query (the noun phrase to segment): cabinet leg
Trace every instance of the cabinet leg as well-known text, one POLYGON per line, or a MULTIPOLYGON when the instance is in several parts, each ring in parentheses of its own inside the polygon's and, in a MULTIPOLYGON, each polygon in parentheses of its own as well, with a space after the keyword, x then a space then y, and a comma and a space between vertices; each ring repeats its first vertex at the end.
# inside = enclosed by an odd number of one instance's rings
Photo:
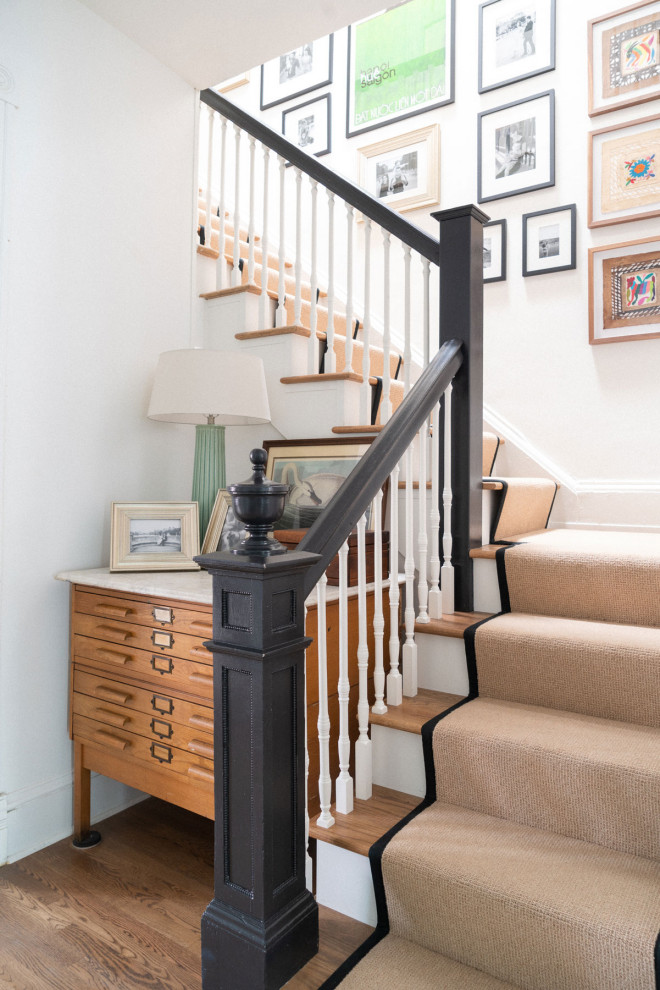
POLYGON ((90 807, 91 775, 89 770, 84 766, 83 755, 83 747, 81 743, 74 742, 74 835, 72 843, 75 848, 89 848, 101 842, 100 832, 90 829, 90 807))

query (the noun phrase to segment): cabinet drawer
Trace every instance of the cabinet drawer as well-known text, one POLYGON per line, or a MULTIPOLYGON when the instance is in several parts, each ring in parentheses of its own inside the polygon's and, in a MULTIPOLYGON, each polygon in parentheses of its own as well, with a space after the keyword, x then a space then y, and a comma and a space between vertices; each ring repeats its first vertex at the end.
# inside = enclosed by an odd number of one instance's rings
POLYGON ((213 708, 141 688, 103 676, 76 669, 74 673, 74 691, 98 702, 107 702, 152 717, 165 717, 168 721, 178 723, 198 732, 213 733, 213 708))
POLYGON ((74 693, 74 715, 81 715, 110 727, 124 729, 128 732, 143 736, 152 741, 167 743, 168 746, 213 760, 213 737, 211 733, 180 724, 161 714, 139 712, 111 702, 99 700, 80 693, 74 693))
POLYGON ((180 750, 164 741, 158 740, 151 740, 118 727, 108 725, 75 713, 73 719, 73 733, 76 740, 89 742, 103 749, 141 760, 152 766, 159 766, 195 780, 213 782, 213 761, 201 756, 180 750))
POLYGON ((202 663, 212 664, 212 654, 204 648, 200 638, 176 632, 160 627, 150 627, 107 619, 100 619, 95 616, 74 612, 73 623, 74 633, 131 649, 135 648, 183 658, 192 659, 202 663))
POLYGON ((134 624, 164 629, 207 639, 212 639, 212 613, 183 607, 181 603, 175 603, 161 599, 123 598, 75 588, 73 599, 73 612, 87 614, 98 618, 125 621, 134 624))
POLYGON ((206 699, 213 700, 213 668, 207 664, 124 646, 103 643, 98 640, 79 635, 73 635, 74 658, 84 662, 91 661, 94 666, 132 676, 148 682, 158 692, 166 693, 181 691, 206 699))

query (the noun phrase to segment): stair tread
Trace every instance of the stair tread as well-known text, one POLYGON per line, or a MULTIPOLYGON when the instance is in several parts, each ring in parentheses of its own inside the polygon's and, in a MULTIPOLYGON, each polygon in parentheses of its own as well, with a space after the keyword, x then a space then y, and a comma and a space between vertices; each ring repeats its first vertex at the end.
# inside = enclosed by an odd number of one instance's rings
POLYGON ((439 692, 428 689, 419 689, 417 695, 413 697, 404 697, 401 705, 395 706, 388 706, 388 711, 383 714, 370 713, 370 723, 420 734, 422 726, 437 715, 463 700, 463 696, 444 692, 439 692))
POLYGON ((318 826, 315 820, 310 822, 310 836, 317 839, 366 856, 372 844, 417 806, 421 800, 417 797, 374 784, 372 798, 368 800, 354 799, 354 811, 346 815, 337 813, 333 806, 332 813, 336 822, 329 830, 318 826))
POLYGON ((474 624, 490 617, 491 613, 483 612, 457 612, 450 614, 444 614, 438 619, 431 618, 427 623, 415 622, 415 633, 424 633, 455 638, 463 638, 464 630, 474 624))

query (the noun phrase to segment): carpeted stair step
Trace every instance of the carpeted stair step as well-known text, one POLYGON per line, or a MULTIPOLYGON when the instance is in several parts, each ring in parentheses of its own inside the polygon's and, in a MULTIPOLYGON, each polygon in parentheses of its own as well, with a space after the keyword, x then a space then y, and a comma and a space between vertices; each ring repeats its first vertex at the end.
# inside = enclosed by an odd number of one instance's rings
MULTIPOLYGON (((384 372, 384 350, 378 346, 370 345, 369 350, 369 371, 371 377, 382 377, 384 372)), ((346 354, 346 339, 343 335, 335 334, 334 339, 334 348, 337 370, 345 370, 346 354)), ((357 339, 353 341, 351 367, 354 372, 361 375, 364 351, 364 343, 357 339)), ((395 379, 396 375, 401 373, 402 360, 398 353, 391 352, 389 362, 391 380, 395 379)), ((323 339, 327 339, 324 332, 323 339)), ((326 357, 326 371, 327 369, 327 355, 326 357)))
MULTIPOLYGON (((405 396, 405 388, 404 383, 398 380, 394 380, 390 382, 390 391, 391 413, 392 414, 396 411, 401 404, 405 396)), ((376 425, 381 425, 382 421, 382 402, 381 400, 376 420, 376 425)))
POLYGON ((482 475, 486 477, 490 476, 494 468, 495 461, 501 440, 498 436, 490 432, 483 432, 482 463, 482 475))
POLYGON ((500 504, 492 528, 491 541, 495 543, 515 540, 522 534, 544 530, 547 526, 557 490, 557 483, 547 478, 499 478, 491 480, 500 482, 503 486, 500 504))
POLYGON ((468 639, 468 655, 472 649, 476 655, 479 694, 494 698, 558 709, 643 725, 660 727, 660 629, 646 626, 634 626, 514 612, 503 614, 474 628, 468 639))
POLYGON ((528 990, 655 990, 654 951, 660 920, 660 863, 460 807, 436 802, 415 817, 387 843, 381 858, 391 933, 528 990))
MULTIPOLYGON (((217 259, 218 255, 218 235, 214 234, 209 246, 208 241, 204 247, 198 248, 198 252, 217 259)), ((227 263, 233 267, 233 260, 234 244, 233 237, 225 236, 225 247, 224 256, 227 263)), ((239 243, 239 257, 243 260, 245 269, 249 256, 249 244, 241 239, 239 243)), ((278 270, 279 261, 276 255, 269 252, 267 256, 267 265, 269 269, 278 270)), ((263 255, 261 248, 255 243, 254 255, 255 259, 255 277, 256 269, 261 267, 263 255)), ((289 271, 293 266, 290 261, 286 261, 285 268, 289 271)))
MULTIPOLYGON (((269 267, 267 271, 267 290, 271 298, 278 299, 279 289, 279 271, 269 267)), ((294 276, 285 273, 284 287, 286 297, 295 296, 296 286, 296 281, 294 276)), ((254 282, 261 290, 263 282, 263 270, 260 257, 259 264, 255 263, 254 282)), ((301 279, 301 298, 307 301, 311 300, 311 284, 307 281, 301 279)), ((248 284, 248 266, 245 260, 241 272, 241 279, 243 284, 248 284)), ((326 291, 319 289, 318 294, 320 298, 326 296, 326 291)), ((233 259, 229 256, 228 260, 232 263, 233 259)))
POLYGON ((501 576, 505 582, 510 611, 637 625, 660 627, 660 535, 643 533, 594 532, 571 530, 555 530, 508 548, 498 558, 501 576))
MULTIPOLYGON (((319 304, 316 308, 316 330, 324 332, 328 330, 328 309, 319 304)), ((346 336, 346 314, 339 312, 334 312, 333 321, 335 333, 346 336)), ((299 322, 306 327, 311 327, 311 306, 309 300, 302 300, 301 309, 301 318, 299 322)), ((287 323, 294 324, 295 304, 295 296, 287 296, 285 307, 287 315, 287 323)), ((353 317, 350 326, 350 331, 352 336, 358 322, 357 317, 353 317)))
POLYGON ((448 803, 650 859, 660 859, 660 753, 658 732, 650 727, 481 697, 455 709, 437 723, 433 736, 437 800, 448 803))

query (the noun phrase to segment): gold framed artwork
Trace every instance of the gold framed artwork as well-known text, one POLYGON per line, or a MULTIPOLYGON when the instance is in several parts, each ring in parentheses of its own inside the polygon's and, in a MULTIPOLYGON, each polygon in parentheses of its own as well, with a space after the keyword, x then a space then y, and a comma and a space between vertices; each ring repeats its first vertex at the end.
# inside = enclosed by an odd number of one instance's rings
POLYGON ((588 227, 595 227, 660 216, 660 114, 620 125, 613 125, 590 134, 588 227))
POLYGON ((658 297, 660 278, 660 238, 648 238, 627 242, 589 249, 589 289, 590 317, 589 340, 590 344, 599 344, 660 337, 660 301, 658 297))
POLYGON ((358 181, 360 186, 380 201, 401 213, 439 204, 440 129, 436 123, 422 128, 368 145, 358 149, 358 181))
POLYGON ((202 545, 202 553, 230 550, 237 546, 247 535, 245 528, 235 515, 231 496, 226 489, 219 489, 216 497, 202 545))
POLYGON ((199 552, 198 502, 113 502, 111 509, 111 538, 110 571, 199 570, 199 566, 193 559, 199 552))
POLYGON ((660 0, 642 0, 634 4, 591 20, 588 25, 589 95, 589 115, 592 116, 655 99, 660 95, 660 0))

